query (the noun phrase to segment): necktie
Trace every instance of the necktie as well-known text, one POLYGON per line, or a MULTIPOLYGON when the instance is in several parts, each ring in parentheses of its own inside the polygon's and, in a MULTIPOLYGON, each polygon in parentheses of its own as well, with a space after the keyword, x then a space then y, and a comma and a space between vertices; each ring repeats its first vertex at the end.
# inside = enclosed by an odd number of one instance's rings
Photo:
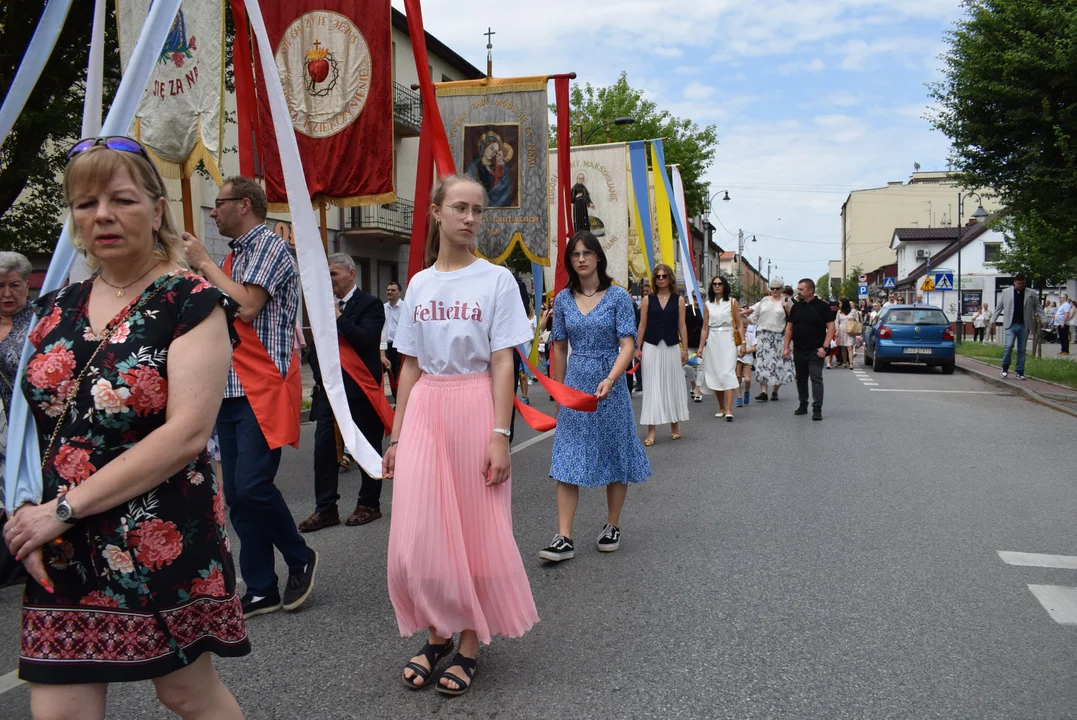
POLYGON ((342 299, 338 300, 338 306, 340 311, 342 312, 344 311, 346 302, 342 299))

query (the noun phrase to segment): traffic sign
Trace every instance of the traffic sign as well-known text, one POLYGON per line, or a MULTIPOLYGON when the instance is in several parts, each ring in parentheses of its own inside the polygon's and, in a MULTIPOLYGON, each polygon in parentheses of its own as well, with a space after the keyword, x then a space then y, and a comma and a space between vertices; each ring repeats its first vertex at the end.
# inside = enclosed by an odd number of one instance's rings
POLYGON ((858 279, 860 284, 865 284, 867 281, 867 275, 865 274, 860 274, 858 279))
POLYGON ((921 291, 929 292, 935 290, 935 284, 934 279, 930 276, 925 276, 921 285, 920 288, 921 291))
POLYGON ((884 277, 883 287, 887 289, 892 289, 896 287, 896 281, 895 277, 884 277))
POLYGON ((868 297, 868 291, 868 285, 858 285, 858 296, 868 297))
POLYGON ((944 273, 936 273, 934 280, 934 289, 941 291, 954 289, 954 277, 952 273, 944 273))

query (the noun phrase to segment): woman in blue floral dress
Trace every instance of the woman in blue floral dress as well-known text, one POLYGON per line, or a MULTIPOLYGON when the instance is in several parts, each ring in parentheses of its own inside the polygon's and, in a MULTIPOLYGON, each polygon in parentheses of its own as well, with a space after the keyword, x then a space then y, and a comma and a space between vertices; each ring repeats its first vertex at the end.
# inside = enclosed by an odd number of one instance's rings
POLYGON ((160 701, 182 717, 242 718, 239 706, 214 671, 210 655, 239 656, 250 652, 227 535, 225 500, 205 447, 223 391, 230 360, 230 321, 236 305, 208 282, 181 269, 182 242, 173 228, 162 180, 137 143, 124 137, 80 142, 71 153, 65 179, 73 225, 98 272, 89 279, 43 296, 33 305, 40 319, 29 338, 35 348, 20 386, 32 413, 42 456, 40 497, 27 483, 10 485, 7 501, 16 510, 5 528, 5 540, 30 573, 24 596, 19 674, 30 683, 34 717, 105 718, 107 683, 153 679, 160 701))
POLYGON ((564 260, 568 273, 568 287, 556 296, 551 340, 556 343, 553 355, 555 364, 554 378, 575 389, 594 393, 599 399, 597 412, 589 413, 560 408, 554 444, 550 476, 557 480, 559 532, 539 556, 553 563, 575 557, 572 527, 580 487, 606 487, 608 508, 607 521, 598 539, 598 549, 604 553, 618 550, 620 539, 620 516, 629 483, 643 482, 651 473, 649 462, 637 434, 634 412, 624 375, 635 352, 636 326, 632 299, 624 289, 613 285, 607 271, 607 259, 599 241, 590 232, 580 231, 570 239, 564 260))

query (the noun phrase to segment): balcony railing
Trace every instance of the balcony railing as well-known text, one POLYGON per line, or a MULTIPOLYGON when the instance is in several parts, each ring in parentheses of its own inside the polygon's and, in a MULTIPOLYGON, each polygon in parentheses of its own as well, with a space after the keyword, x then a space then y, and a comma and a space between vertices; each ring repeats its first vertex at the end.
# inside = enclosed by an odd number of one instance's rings
POLYGON ((404 238, 410 237, 414 208, 413 202, 405 199, 400 199, 390 204, 353 207, 348 214, 346 229, 361 230, 377 230, 404 238))
POLYGON ((422 106, 419 94, 394 80, 394 119, 396 123, 416 133, 420 131, 422 116, 422 106))

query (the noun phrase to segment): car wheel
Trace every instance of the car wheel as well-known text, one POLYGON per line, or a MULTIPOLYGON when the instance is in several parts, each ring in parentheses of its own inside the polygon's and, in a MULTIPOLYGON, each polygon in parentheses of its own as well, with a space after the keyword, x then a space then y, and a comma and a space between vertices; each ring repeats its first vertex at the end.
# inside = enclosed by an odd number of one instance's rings
POLYGON ((950 375, 955 372, 956 363, 954 361, 941 365, 943 374, 950 375))
POLYGON ((887 368, 886 362, 882 361, 877 355, 873 357, 872 369, 876 372, 884 372, 887 368))
POLYGON ((871 368, 873 363, 872 357, 867 354, 865 349, 862 360, 863 366, 866 368, 871 368))

